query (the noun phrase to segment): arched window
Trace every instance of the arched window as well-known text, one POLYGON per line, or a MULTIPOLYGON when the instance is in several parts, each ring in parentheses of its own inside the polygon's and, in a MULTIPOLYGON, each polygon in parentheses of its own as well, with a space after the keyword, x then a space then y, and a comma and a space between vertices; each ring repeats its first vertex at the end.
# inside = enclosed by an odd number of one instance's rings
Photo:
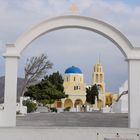
POLYGON ((78 91, 78 87, 77 85, 77 89, 78 91))
POLYGON ((103 82, 103 76, 104 75, 100 74, 100 82, 103 82))
POLYGON ((74 90, 80 90, 80 86, 74 86, 74 90))
POLYGON ((98 74, 96 74, 96 82, 98 82, 98 74))

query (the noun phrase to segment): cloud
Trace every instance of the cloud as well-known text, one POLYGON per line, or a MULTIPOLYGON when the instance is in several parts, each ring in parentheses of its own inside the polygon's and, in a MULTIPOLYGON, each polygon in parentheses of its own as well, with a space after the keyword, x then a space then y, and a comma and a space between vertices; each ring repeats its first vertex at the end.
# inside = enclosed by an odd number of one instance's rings
POLYGON ((91 74, 92 76, 93 65, 98 62, 99 54, 101 54, 101 62, 102 62, 105 73, 107 89, 108 90, 116 91, 120 85, 127 77, 127 67, 125 62, 124 61, 124 57, 121 53, 120 50, 109 41, 107 39, 100 36, 92 32, 78 29, 69 29, 65 30, 62 30, 56 31, 49 33, 35 41, 26 49, 21 58, 21 62, 20 64, 21 66, 19 71, 23 70, 23 68, 25 64, 27 58, 32 56, 33 55, 38 55, 43 52, 48 54, 49 58, 54 64, 53 71, 59 70, 63 75, 65 69, 73 65, 80 67, 83 72, 85 76, 85 80, 87 84, 91 84, 92 83, 92 79, 91 74), (118 77, 121 77, 118 83, 118 77), (112 84, 113 81, 116 84, 112 84), (118 65, 123 67, 118 67, 118 65), (30 53, 33 52, 35 53, 30 53))
MULTIPOLYGON (((7 0, 1 0, 0 3, 0 39, 2 43, 0 46, 0 52, 4 51, 2 47, 6 43, 13 43, 19 35, 25 31, 32 26, 48 18, 55 16, 69 14, 69 8, 72 3, 76 3, 78 7, 78 14, 95 18, 102 20, 112 25, 122 32, 131 41, 134 46, 138 47, 140 46, 140 42, 139 38, 140 34, 140 5, 134 5, 132 6, 128 3, 124 3, 127 1, 117 0, 119 1, 103 0, 45 0, 13 0, 15 1, 7 0)), ((20 61, 20 66, 19 71, 20 75, 23 75, 23 68, 25 64, 26 58, 33 55, 37 55, 42 52, 47 52, 47 53, 54 64, 54 70, 60 70, 62 73, 66 67, 73 64, 78 65, 82 70, 84 72, 87 83, 91 83, 91 76, 93 64, 97 62, 99 53, 103 54, 102 55, 102 60, 104 68, 106 75, 106 79, 107 87, 112 90, 116 90, 127 77, 127 65, 124 61, 124 58, 119 50, 111 43, 107 40, 97 34, 87 31, 75 30, 63 30, 52 32, 33 42, 24 52, 20 61), (122 66, 121 68, 117 66, 122 66), (111 84, 114 82, 116 84, 111 84)), ((1 60, 0 64, 2 64, 1 60)))

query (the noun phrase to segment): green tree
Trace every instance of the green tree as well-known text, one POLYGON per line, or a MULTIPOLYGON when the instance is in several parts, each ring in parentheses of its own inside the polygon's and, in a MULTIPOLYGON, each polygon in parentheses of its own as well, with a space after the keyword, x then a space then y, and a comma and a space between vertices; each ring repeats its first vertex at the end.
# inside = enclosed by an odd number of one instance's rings
POLYGON ((98 94, 99 94, 97 85, 96 84, 91 87, 87 88, 86 89, 86 94, 87 92, 86 97, 86 102, 91 104, 95 104, 95 98, 96 96, 98 101, 98 94))
POLYGON ((27 106, 27 111, 28 113, 36 111, 37 107, 36 103, 35 103, 30 100, 25 100, 27 101, 23 101, 23 105, 27 106))
POLYGON ((50 75, 45 77, 44 80, 47 80, 56 87, 56 89, 62 92, 64 92, 63 81, 64 83, 64 81, 61 74, 57 71, 58 72, 54 72, 54 73, 50 75))
POLYGON ((56 73, 51 74, 53 75, 47 76, 43 79, 42 80, 41 82, 35 85, 30 86, 28 87, 26 93, 25 91, 25 96, 29 96, 37 101, 41 103, 43 103, 43 105, 47 104, 51 104, 55 102, 55 100, 59 100, 59 99, 67 97, 67 95, 65 95, 63 86, 63 80, 61 75, 58 72, 56 73))

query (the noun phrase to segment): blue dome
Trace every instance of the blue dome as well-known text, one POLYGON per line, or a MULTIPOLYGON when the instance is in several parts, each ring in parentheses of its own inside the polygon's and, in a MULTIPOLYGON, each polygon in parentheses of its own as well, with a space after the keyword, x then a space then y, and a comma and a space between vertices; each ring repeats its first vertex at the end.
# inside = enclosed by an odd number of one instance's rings
POLYGON ((67 68, 65 71, 66 74, 74 73, 81 74, 83 72, 77 67, 74 66, 67 68))

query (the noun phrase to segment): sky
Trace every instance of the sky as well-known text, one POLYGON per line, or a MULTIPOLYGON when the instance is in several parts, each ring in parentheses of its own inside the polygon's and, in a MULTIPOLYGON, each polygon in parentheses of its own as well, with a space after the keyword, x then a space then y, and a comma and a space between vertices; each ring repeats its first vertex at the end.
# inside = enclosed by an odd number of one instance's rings
MULTIPOLYGON (((110 24, 123 33, 130 41, 134 47, 140 47, 140 2, 139 0, 11 0, 0 0, 0 66, 0 76, 4 75, 4 59, 2 55, 5 51, 5 43, 14 43, 17 38, 23 33, 35 25, 45 20, 56 16, 60 16, 70 14, 72 13, 69 11, 71 4, 76 4, 79 10, 74 14, 79 15, 86 16, 98 19, 110 24)), ((24 74, 24 67, 26 63, 27 58, 34 56, 39 55, 43 53, 47 54, 49 59, 53 64, 53 69, 49 70, 48 73, 49 74, 59 70, 61 74, 64 74, 65 69, 73 65, 78 67, 83 71, 85 81, 88 85, 92 83, 92 77, 93 65, 99 62, 99 55, 101 60, 105 76, 106 91, 118 92, 119 88, 128 77, 128 68, 127 61, 125 61, 125 58, 119 49, 111 42, 109 40, 98 34, 90 31, 79 29, 63 29, 61 30, 53 31, 39 38, 29 45, 22 54, 22 55, 19 61, 18 76, 23 78, 24 74)))

